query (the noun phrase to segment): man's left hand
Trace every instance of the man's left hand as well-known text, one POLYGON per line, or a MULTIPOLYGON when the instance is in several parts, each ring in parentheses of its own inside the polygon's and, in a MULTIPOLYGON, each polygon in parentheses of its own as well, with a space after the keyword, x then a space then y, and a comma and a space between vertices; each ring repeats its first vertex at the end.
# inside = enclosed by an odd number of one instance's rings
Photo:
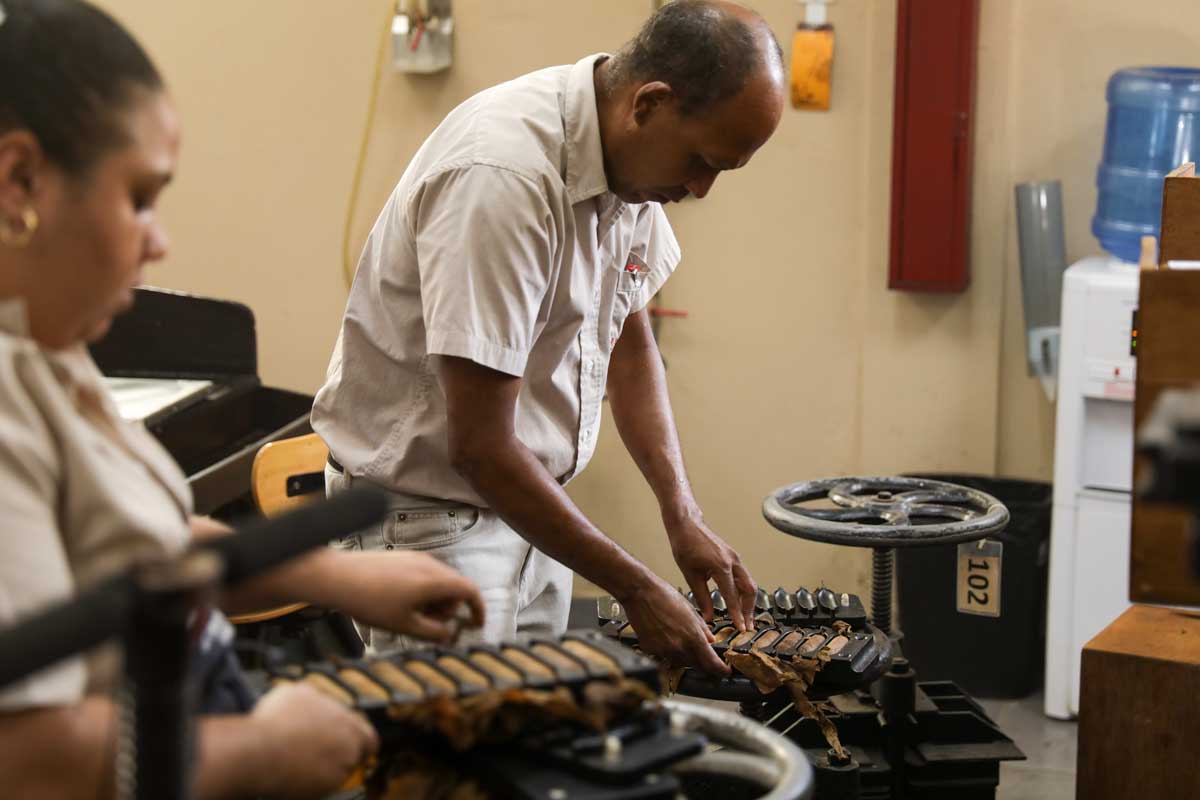
POLYGON ((731 620, 741 630, 749 630, 753 625, 756 584, 742 563, 738 553, 708 527, 698 512, 667 523, 667 531, 674 558, 695 598, 696 603, 706 621, 711 622, 713 618, 713 608, 708 586, 710 578, 715 583, 726 602, 731 620))

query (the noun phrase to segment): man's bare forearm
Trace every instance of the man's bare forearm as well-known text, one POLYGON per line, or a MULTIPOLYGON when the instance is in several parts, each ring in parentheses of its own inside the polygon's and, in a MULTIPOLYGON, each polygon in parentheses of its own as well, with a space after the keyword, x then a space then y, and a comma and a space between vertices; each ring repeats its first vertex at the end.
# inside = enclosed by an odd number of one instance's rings
POLYGON ((614 419, 623 443, 657 497, 665 519, 670 520, 699 514, 686 473, 679 439, 671 407, 661 355, 652 334, 647 310, 642 310, 628 318, 612 355, 607 382, 608 396, 614 419))
POLYGON ((476 441, 455 461, 456 468, 504 520, 534 546, 552 558, 566 565, 588 580, 621 597, 630 595, 652 577, 648 569, 599 530, 582 512, 530 451, 514 435, 500 435, 476 441))
POLYGON ((694 498, 686 475, 678 436, 670 404, 662 360, 652 333, 647 312, 643 310, 629 318, 613 352, 608 381, 609 399, 618 429, 624 443, 658 498, 664 525, 674 558, 695 596, 702 614, 711 620, 713 612, 708 593, 709 582, 714 582, 729 604, 731 620, 740 628, 747 629, 751 621, 755 592, 754 582, 735 551, 708 527, 694 498))

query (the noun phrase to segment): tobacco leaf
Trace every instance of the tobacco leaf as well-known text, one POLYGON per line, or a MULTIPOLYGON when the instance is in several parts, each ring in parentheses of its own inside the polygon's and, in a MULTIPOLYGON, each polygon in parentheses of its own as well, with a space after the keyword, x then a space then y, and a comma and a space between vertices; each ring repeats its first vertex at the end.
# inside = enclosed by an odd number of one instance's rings
POLYGON ((824 648, 813 658, 795 658, 787 660, 752 650, 748 653, 726 651, 725 660, 735 670, 751 679, 760 693, 769 694, 783 686, 788 691, 798 712, 806 718, 816 721, 831 748, 841 757, 845 756, 836 727, 820 707, 807 698, 806 693, 818 673, 829 660, 829 652, 824 648))
POLYGON ((835 751, 839 758, 845 758, 847 754, 840 742, 839 736, 835 725, 827 716, 821 706, 813 703, 797 686, 793 685, 789 687, 795 707, 800 714, 806 718, 816 721, 831 748, 835 751))
POLYGON ((501 691, 488 691, 460 699, 438 696, 414 703, 394 704, 388 708, 388 716, 411 731, 440 735, 454 749, 464 751, 480 742, 503 741, 526 732, 554 724, 574 723, 595 731, 605 730, 614 720, 627 718, 657 696, 640 681, 621 678, 612 681, 596 680, 587 684, 581 692, 582 700, 577 699, 570 689, 561 686, 550 689, 515 688, 501 691))
POLYGON ((491 795, 483 790, 473 779, 464 776, 460 770, 449 764, 421 753, 407 752, 398 754, 390 762, 386 774, 377 775, 368 786, 367 797, 371 800, 491 800, 491 795))
MULTIPOLYGON (((615 722, 628 719, 658 698, 643 682, 622 677, 614 680, 594 680, 584 686, 578 700, 569 688, 560 686, 552 689, 513 689, 484 692, 460 699, 438 696, 414 703, 395 704, 388 709, 389 718, 407 727, 410 733, 439 735, 453 750, 462 752, 480 743, 509 741, 522 734, 565 723, 574 724, 596 731, 603 731, 615 722)), ((387 760, 386 770, 381 770, 372 781, 371 800, 486 800, 489 796, 470 780, 463 780, 457 769, 418 751, 402 749, 387 760)))
POLYGON ((769 694, 782 686, 798 683, 804 691, 810 686, 828 657, 813 659, 802 658, 789 661, 754 650, 743 654, 729 649, 724 655, 725 660, 733 669, 751 679, 760 693, 769 694))
POLYGON ((659 666, 660 680, 665 695, 670 696, 676 693, 680 684, 683 675, 686 669, 685 667, 674 667, 660 662, 659 666))

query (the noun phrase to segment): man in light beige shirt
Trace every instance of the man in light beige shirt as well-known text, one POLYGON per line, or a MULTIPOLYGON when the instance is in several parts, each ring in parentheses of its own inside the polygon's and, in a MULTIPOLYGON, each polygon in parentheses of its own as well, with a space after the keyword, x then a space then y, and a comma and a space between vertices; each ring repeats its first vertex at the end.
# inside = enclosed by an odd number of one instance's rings
MULTIPOLYGON (((392 491, 394 514, 382 527, 342 543, 344 547, 427 549, 480 584, 488 612, 484 638, 494 640, 522 630, 553 634, 565 628, 573 569, 622 600, 645 648, 675 662, 724 673, 700 618, 676 590, 610 540, 578 510, 561 487, 584 468, 594 451, 605 391, 623 441, 659 500, 673 555, 709 618, 708 580, 725 594, 736 624, 750 625, 755 585, 735 552, 706 526, 686 477, 659 354, 645 307, 679 262, 680 252, 661 204, 706 195, 720 171, 744 166, 776 128, 783 108, 784 76, 780 46, 760 17, 733 3, 681 0, 662 8, 616 56, 592 55, 573 65, 545 69, 481 92, 454 110, 418 151, 380 215, 361 257, 325 385, 316 396, 312 424, 332 450, 327 482, 331 492, 363 480, 392 491)), ((375 649, 394 643, 364 628, 375 649)))

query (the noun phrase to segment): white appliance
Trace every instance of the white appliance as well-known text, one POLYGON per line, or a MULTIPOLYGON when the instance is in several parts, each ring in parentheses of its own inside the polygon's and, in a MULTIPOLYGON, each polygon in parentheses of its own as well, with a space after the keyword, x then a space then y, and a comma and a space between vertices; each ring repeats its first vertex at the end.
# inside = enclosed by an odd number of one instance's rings
POLYGON ((1085 644, 1131 605, 1128 600, 1133 442, 1133 404, 1137 364, 1130 352, 1134 312, 1138 301, 1138 266, 1106 256, 1083 259, 1065 270, 1063 283, 1050 558, 1044 707, 1047 715, 1063 719, 1078 715, 1081 650, 1085 644))

